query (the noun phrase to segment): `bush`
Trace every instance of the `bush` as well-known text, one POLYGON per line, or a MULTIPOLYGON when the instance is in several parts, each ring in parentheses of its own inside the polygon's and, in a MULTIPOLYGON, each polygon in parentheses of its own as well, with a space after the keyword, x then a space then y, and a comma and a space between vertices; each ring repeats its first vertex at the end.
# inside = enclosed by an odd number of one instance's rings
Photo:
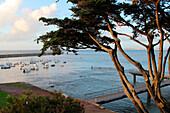
POLYGON ((23 95, 21 95, 18 97, 10 95, 9 96, 8 94, 7 101, 6 107, 5 107, 0 110, 0 113, 84 113, 84 105, 81 104, 80 101, 77 100, 69 97, 65 97, 59 90, 58 94, 55 90, 53 94, 51 97, 47 96, 42 96, 44 95, 37 96, 36 94, 32 94, 32 91, 28 90, 27 92, 23 92, 23 95))

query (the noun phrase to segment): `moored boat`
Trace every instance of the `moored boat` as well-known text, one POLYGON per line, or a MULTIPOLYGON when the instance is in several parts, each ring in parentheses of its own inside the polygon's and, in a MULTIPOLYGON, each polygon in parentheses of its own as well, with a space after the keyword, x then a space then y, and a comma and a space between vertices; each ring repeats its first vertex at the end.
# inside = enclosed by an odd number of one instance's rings
POLYGON ((3 66, 1 66, 1 69, 10 69, 11 67, 7 65, 3 66))
POLYGON ((47 64, 46 62, 43 66, 44 70, 45 69, 49 68, 48 62, 47 64))
POLYGON ((31 71, 31 69, 29 68, 24 68, 23 71, 23 73, 27 73, 31 71))

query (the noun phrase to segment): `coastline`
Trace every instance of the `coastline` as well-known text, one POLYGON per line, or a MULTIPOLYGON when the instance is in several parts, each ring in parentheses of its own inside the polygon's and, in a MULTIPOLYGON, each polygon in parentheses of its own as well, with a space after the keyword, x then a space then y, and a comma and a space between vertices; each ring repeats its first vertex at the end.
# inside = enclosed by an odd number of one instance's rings
MULTIPOLYGON (((37 56, 41 53, 25 53, 21 54, 8 54, 0 55, 0 58, 5 58, 18 57, 22 57, 33 56, 37 56)), ((52 55, 52 53, 50 52, 49 53, 45 53, 42 55, 52 55)))

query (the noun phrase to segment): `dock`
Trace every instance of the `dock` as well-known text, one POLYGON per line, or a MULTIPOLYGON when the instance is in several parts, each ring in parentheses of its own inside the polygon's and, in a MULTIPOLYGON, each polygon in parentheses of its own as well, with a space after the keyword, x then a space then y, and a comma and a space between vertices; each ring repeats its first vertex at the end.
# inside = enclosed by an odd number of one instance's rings
MULTIPOLYGON (((113 88, 101 91, 90 93, 84 95, 84 98, 87 102, 97 104, 95 103, 99 104, 103 104, 117 100, 122 99, 127 97, 125 93, 124 92, 123 87, 119 87, 117 88, 113 88)), ((137 94, 143 93, 148 91, 147 90, 146 86, 138 86, 140 87, 135 87, 135 91, 137 92, 137 94)), ((166 80, 161 83, 161 87, 164 87, 170 85, 170 80, 166 80)))
MULTIPOLYGON (((133 75, 133 83, 136 83, 136 76, 143 76, 141 72, 137 71, 132 70, 134 71, 129 71, 129 73, 133 75)), ((168 75, 169 74, 165 75, 164 74, 164 79, 170 79, 170 74, 168 75)), ((146 70, 148 76, 149 78, 149 72, 146 70)))
MULTIPOLYGON (((127 96, 124 92, 123 87, 116 87, 118 88, 113 88, 105 90, 95 92, 86 94, 84 96, 84 100, 90 103, 99 104, 103 104, 117 100, 122 99, 127 97, 127 96)), ((144 85, 135 85, 134 88, 137 94, 143 93, 146 92, 147 92, 147 97, 147 101, 150 102, 150 96, 148 92, 147 91, 147 89, 145 83, 142 84, 144 85)), ((164 79, 161 84, 161 87, 164 87, 170 85, 170 76, 166 75, 164 78, 164 79)), ((130 71, 129 74, 130 72, 133 76, 133 83, 136 83, 136 76, 142 76, 142 74, 140 72, 136 71, 130 71)))

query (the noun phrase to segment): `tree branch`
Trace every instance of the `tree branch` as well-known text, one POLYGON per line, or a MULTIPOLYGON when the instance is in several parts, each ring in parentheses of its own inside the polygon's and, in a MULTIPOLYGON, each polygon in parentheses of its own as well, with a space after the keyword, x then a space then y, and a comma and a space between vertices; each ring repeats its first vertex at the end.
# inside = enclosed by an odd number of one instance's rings
POLYGON ((137 43, 145 47, 146 49, 147 47, 148 46, 144 44, 137 40, 133 38, 129 35, 121 33, 118 33, 118 35, 121 35, 129 37, 131 39, 137 43))
POLYGON ((148 48, 147 51, 148 61, 149 73, 152 83, 154 79, 152 71, 151 58, 151 51, 150 53, 151 49, 152 48, 148 48))
POLYGON ((170 39, 167 37, 165 33, 164 34, 165 38, 167 39, 170 44, 170 39))
POLYGON ((158 7, 160 0, 158 0, 155 4, 155 11, 156 19, 156 23, 158 27, 158 29, 159 29, 161 33, 161 37, 159 49, 159 53, 158 64, 158 75, 157 73, 158 79, 161 77, 162 65, 163 51, 163 41, 164 39, 163 38, 164 34, 159 22, 158 8, 158 7))
MULTIPOLYGON (((135 27, 131 24, 125 20, 119 15, 117 15, 119 18, 120 19, 128 26, 129 26, 134 30, 138 32, 143 35, 148 37, 148 35, 135 27)), ((114 19, 110 18, 108 19, 112 19, 110 20, 115 21, 114 19)))
POLYGON ((170 52, 170 46, 167 51, 166 56, 164 58, 163 67, 161 77, 160 81, 162 81, 164 78, 165 68, 167 59, 170 52))
POLYGON ((98 46, 99 46, 104 50, 108 52, 108 49, 106 48, 102 45, 92 36, 91 36, 90 32, 89 34, 90 38, 94 41, 95 41, 98 46))

